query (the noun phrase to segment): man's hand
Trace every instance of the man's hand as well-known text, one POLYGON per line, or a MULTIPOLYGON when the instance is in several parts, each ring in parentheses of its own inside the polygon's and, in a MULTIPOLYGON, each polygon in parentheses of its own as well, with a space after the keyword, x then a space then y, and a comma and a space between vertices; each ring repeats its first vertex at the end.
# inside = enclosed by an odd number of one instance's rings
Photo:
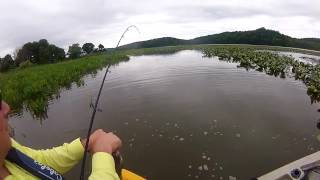
MULTIPOLYGON (((120 139, 115 135, 111 132, 112 133, 107 133, 100 129, 99 129, 92 133, 89 140, 88 150, 92 153, 101 152, 105 152, 111 154, 114 152, 118 151, 122 145, 122 143, 120 139)), ((82 143, 85 148, 86 139, 84 139, 83 138, 82 143)))

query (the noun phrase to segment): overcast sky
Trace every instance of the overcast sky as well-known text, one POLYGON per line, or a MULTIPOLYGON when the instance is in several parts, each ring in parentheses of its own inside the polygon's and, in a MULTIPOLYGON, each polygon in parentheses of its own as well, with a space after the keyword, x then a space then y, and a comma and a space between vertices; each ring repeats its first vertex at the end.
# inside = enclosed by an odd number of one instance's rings
POLYGON ((218 33, 225 31, 246 30, 252 30, 261 27, 277 30, 283 33, 297 38, 306 37, 316 37, 320 38, 320 0, 171 0, 113 0, 1 0, 0 5, 0 10, 1 14, 0 19, 0 56, 4 56, 7 53, 12 53, 14 49, 30 41, 37 41, 45 37, 49 42, 64 48, 73 43, 80 43, 91 42, 97 45, 101 43, 107 47, 113 47, 126 27, 133 24, 137 26, 140 30, 140 34, 133 30, 128 33, 122 44, 143 40, 167 36, 188 39, 203 35, 218 33))

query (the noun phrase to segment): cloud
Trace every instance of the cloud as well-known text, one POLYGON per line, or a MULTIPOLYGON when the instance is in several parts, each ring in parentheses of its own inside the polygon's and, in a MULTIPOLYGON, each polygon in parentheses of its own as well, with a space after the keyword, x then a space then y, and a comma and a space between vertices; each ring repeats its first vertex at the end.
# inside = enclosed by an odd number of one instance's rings
POLYGON ((0 9, 1 14, 0 19, 1 26, 0 31, 0 55, 3 56, 7 53, 12 53, 15 48, 21 46, 26 42, 35 41, 45 37, 49 42, 57 45, 66 48, 73 43, 79 43, 92 42, 97 45, 101 43, 108 47, 114 47, 123 30, 129 25, 133 24, 137 25, 142 33, 130 32, 122 43, 127 43, 135 41, 166 36, 171 36, 188 39, 203 35, 227 31, 256 29, 262 26, 280 31, 291 36, 298 37, 320 37, 320 0, 257 0, 253 1, 249 0, 230 0, 226 1, 212 0, 203 0, 199 1, 189 0, 178 0, 174 1, 170 0, 141 0, 137 1, 123 0, 112 1, 110 0, 58 0, 53 1, 47 0, 12 0, 1 2, 0 9))

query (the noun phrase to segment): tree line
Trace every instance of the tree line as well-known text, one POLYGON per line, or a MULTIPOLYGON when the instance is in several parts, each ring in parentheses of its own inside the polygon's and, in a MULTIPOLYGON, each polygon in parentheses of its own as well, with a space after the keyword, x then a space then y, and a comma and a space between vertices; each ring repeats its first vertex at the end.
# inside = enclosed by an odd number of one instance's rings
POLYGON ((288 36, 280 33, 280 32, 264 28, 260 28, 255 30, 249 31, 243 31, 225 32, 211 35, 203 36, 188 40, 180 39, 169 37, 160 38, 137 42, 121 46, 120 48, 125 49, 142 48, 146 48, 167 46, 186 45, 209 44, 244 44, 261 45, 280 46, 301 48, 315 50, 320 51, 320 39, 316 38, 305 38, 299 39, 288 36))
POLYGON ((25 44, 20 48, 16 49, 13 55, 8 54, 1 58, 0 56, 0 72, 4 72, 10 69, 19 67, 23 67, 27 65, 38 64, 45 64, 54 63, 68 59, 73 59, 93 53, 107 51, 101 43, 96 49, 94 43, 86 43, 81 46, 78 43, 70 45, 66 54, 64 49, 50 43, 45 39, 38 40, 40 41, 29 42, 25 44))

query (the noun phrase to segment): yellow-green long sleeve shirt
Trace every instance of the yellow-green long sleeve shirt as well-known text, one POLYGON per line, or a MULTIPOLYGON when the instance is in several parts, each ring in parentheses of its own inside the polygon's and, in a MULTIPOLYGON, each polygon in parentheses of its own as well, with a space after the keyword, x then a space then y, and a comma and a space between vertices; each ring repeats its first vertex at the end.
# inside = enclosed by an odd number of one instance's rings
MULTIPOLYGON (((30 157, 35 160, 54 169, 60 173, 64 174, 74 167, 82 158, 84 151, 83 146, 79 138, 70 143, 66 143, 61 146, 50 149, 44 150, 35 150, 21 145, 15 141, 16 140, 11 139, 12 143, 12 147, 16 148, 30 157)), ((102 179, 109 180, 120 180, 115 170, 115 166, 113 157, 109 153, 98 152, 93 155, 92 160, 92 171, 89 180, 98 180, 102 179)), ((5 166, 9 171, 11 175, 7 176, 4 180, 20 180, 24 179, 33 180, 39 179, 28 172, 21 168, 15 164, 5 160, 5 166)))

